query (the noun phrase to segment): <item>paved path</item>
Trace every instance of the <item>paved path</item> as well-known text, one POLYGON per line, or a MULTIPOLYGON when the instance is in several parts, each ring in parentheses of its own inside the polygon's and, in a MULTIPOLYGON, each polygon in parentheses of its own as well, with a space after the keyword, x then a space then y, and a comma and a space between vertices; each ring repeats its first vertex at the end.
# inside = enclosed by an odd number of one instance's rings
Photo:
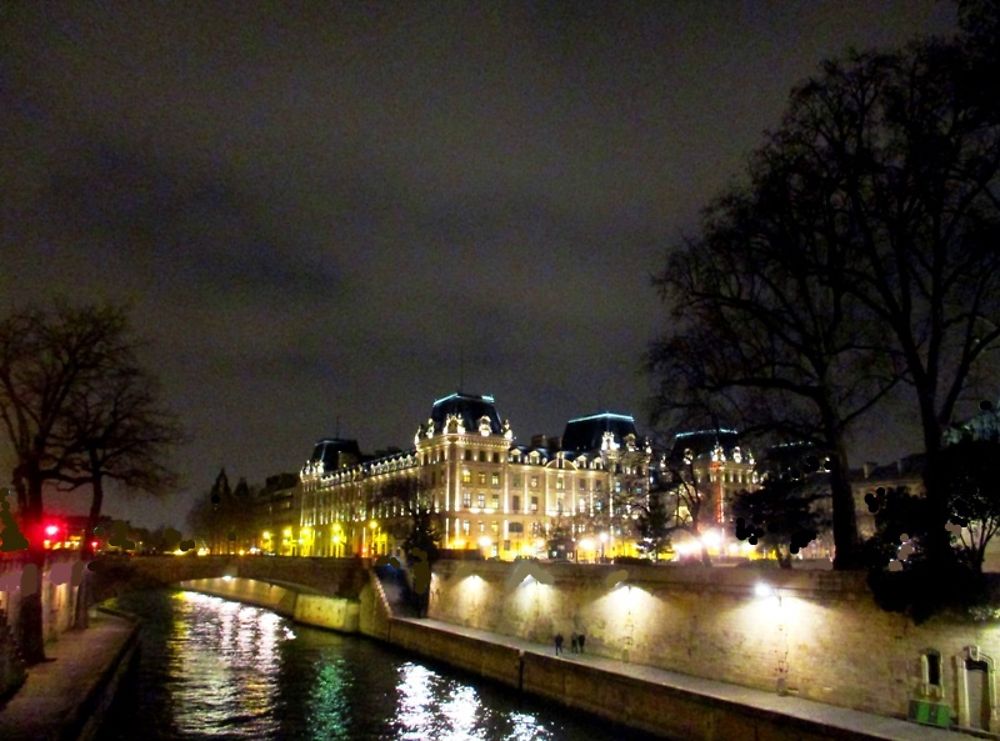
POLYGON ((83 631, 71 631, 61 634, 58 640, 45 646, 47 661, 29 668, 26 682, 0 710, 0 737, 3 741, 26 740, 36 741, 84 737, 96 731, 95 724, 109 699, 104 691, 124 652, 134 645, 136 626, 131 620, 100 612, 91 622, 91 627, 83 631))
MULTIPOLYGON (((952 741, 977 737, 970 735, 835 706, 791 696, 784 696, 727 683, 700 678, 647 666, 600 657, 589 653, 575 654, 567 650, 558 659, 568 662, 580 662, 609 673, 621 675, 699 695, 755 708, 761 711, 817 722, 840 731, 838 735, 853 734, 863 738, 927 741, 952 741)), ((470 637, 554 658, 554 647, 531 642, 523 639, 455 625, 434 619, 396 619, 428 626, 444 632, 470 637)))

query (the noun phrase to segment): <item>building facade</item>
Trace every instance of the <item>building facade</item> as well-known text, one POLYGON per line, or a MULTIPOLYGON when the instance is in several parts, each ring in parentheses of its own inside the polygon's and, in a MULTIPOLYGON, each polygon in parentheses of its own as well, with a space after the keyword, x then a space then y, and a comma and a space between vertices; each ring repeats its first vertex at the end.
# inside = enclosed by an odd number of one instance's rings
POLYGON ((364 461, 352 440, 322 440, 300 474, 301 504, 300 537, 303 556, 401 555, 399 532, 406 527, 404 510, 379 494, 402 482, 421 491, 430 501, 445 550, 477 551, 484 556, 507 559, 548 555, 547 546, 558 537, 572 543, 574 558, 590 560, 634 553, 626 507, 621 506, 623 486, 642 488, 649 479, 652 451, 647 443, 639 441, 632 416, 605 412, 569 421, 561 438, 535 437, 528 446, 517 443, 509 421, 500 419, 492 396, 455 393, 433 402, 430 418, 418 427, 411 449, 364 461))

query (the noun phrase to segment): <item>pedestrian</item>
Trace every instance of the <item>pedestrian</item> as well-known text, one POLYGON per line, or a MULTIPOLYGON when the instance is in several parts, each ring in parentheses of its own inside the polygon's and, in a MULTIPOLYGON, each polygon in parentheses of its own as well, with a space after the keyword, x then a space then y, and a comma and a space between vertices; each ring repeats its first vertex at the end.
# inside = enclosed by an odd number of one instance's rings
POLYGON ((562 652, 562 648, 564 639, 561 633, 557 633, 554 638, 555 646, 555 655, 559 656, 562 652))
POLYGON ((582 630, 577 636, 577 642, 579 653, 583 654, 584 650, 585 635, 582 630))
POLYGON ((578 639, 578 635, 574 630, 571 635, 571 653, 577 653, 579 646, 578 639))

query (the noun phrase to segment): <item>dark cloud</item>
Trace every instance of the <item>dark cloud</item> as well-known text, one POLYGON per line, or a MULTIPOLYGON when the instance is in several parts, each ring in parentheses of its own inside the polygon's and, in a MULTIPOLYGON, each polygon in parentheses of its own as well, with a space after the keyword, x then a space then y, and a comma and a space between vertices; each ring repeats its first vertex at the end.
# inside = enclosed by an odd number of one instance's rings
MULTIPOLYGON (((55 298, 127 300, 172 404, 189 424, 195 441, 179 458, 190 492, 206 488, 220 465, 256 481, 273 472, 297 469, 315 437, 336 431, 359 438, 364 449, 407 444, 433 401, 463 383, 467 390, 492 391, 522 440, 536 432, 559 433, 567 418, 605 408, 642 414, 648 384, 639 371, 645 344, 664 325, 650 281, 668 244, 696 226, 699 208, 739 172, 764 129, 778 122, 789 88, 846 47, 897 44, 919 32, 951 32, 954 7, 933 1, 858 2, 753 2, 426 4, 6 4, 0 13, 0 303, 55 298)), ((185 498, 145 516, 179 518, 188 502, 185 498)))

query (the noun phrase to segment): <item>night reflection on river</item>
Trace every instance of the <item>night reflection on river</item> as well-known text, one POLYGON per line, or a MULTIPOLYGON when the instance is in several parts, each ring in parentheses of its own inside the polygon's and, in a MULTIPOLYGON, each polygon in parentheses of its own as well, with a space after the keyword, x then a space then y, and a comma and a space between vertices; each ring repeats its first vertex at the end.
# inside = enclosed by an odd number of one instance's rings
POLYGON ((154 591, 127 595, 112 602, 112 606, 140 616, 144 622, 139 672, 119 697, 99 737, 113 739, 232 738, 395 739, 612 739, 624 736, 624 730, 520 696, 512 691, 414 659, 368 640, 298 626, 266 610, 189 592, 154 591))

